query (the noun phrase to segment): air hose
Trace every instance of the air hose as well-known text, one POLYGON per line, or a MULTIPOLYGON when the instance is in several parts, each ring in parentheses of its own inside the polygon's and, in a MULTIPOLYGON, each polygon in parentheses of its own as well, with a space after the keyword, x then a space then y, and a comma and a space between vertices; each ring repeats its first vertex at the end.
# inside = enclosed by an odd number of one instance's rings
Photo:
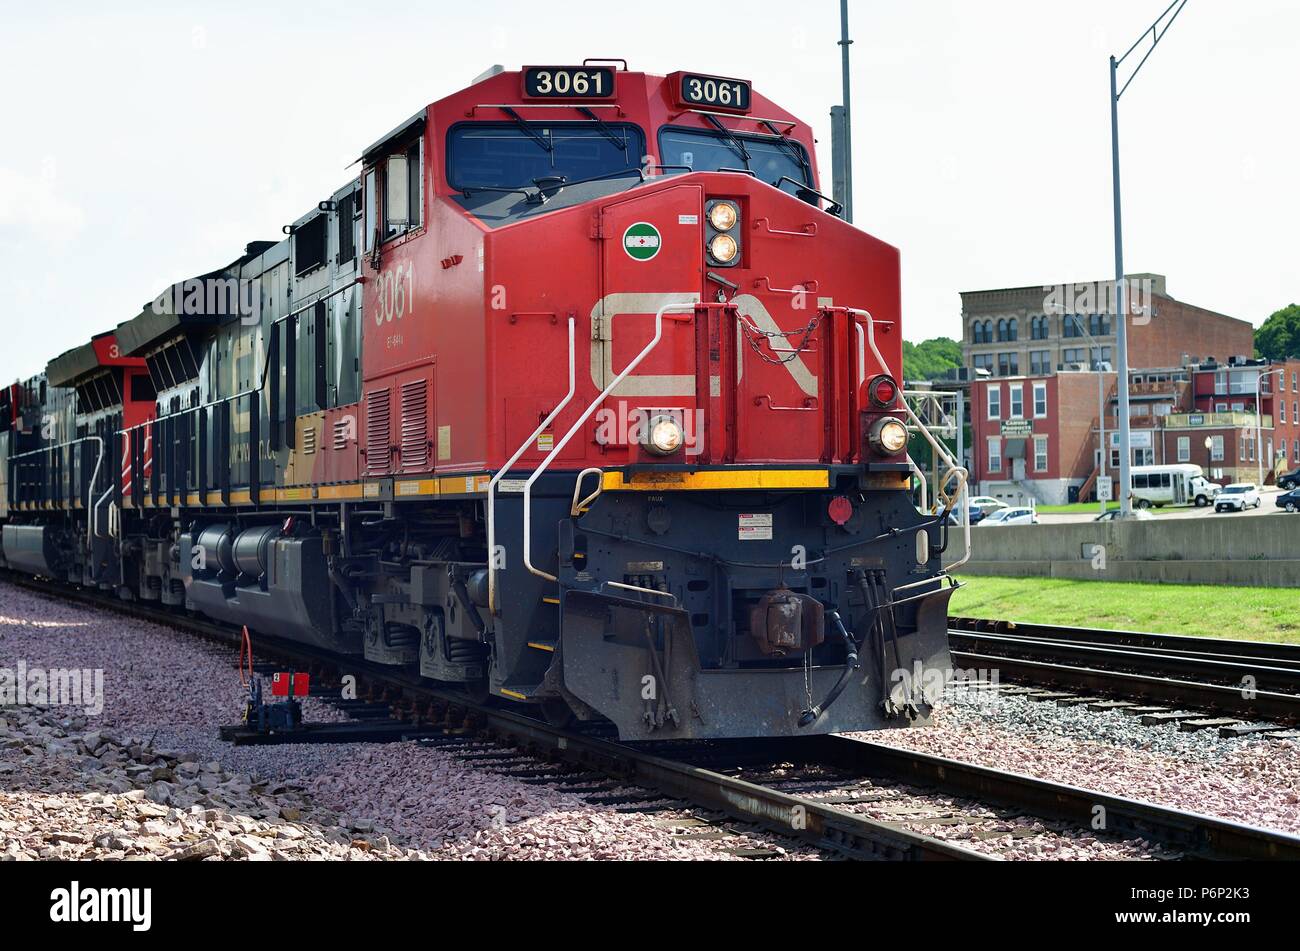
POLYGON ((798 722, 799 728, 804 728, 816 722, 820 717, 839 697, 847 685, 851 676, 860 667, 856 644, 847 631, 837 610, 829 608, 828 615, 837 633, 843 642, 847 653, 844 669, 836 683, 823 701, 816 706, 803 712, 798 722))

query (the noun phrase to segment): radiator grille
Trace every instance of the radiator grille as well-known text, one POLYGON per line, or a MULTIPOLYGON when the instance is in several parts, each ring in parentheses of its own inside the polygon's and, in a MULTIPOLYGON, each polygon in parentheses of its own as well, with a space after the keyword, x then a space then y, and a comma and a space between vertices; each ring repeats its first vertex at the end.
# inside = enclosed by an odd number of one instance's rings
POLYGON ((305 427, 302 431, 301 450, 303 455, 314 455, 317 450, 317 434, 315 424, 305 427))
POLYGON ((429 466, 428 411, 428 387, 426 381, 418 380, 403 384, 401 394, 401 467, 404 472, 425 471, 429 466))
POLYGON ((366 471, 367 475, 383 475, 388 473, 390 461, 390 390, 386 388, 367 393, 366 471))

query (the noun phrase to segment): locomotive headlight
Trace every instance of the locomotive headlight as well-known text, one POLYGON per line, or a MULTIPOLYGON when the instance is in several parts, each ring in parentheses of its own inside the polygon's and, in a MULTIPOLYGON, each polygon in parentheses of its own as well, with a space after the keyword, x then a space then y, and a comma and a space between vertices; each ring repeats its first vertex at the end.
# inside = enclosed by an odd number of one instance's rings
POLYGON ((709 247, 710 253, 715 260, 723 264, 728 264, 736 258, 738 251, 738 245, 734 238, 727 234, 718 234, 711 239, 709 247))
POLYGON ((891 417, 884 417, 876 421, 869 432, 869 440, 873 448, 878 452, 885 455, 897 455, 905 449, 908 441, 908 433, 905 425, 898 419, 891 417))
POLYGON ((728 202, 718 202, 712 206, 709 212, 709 221, 714 228, 721 232, 730 231, 738 221, 738 212, 736 206, 728 202))
POLYGON ((657 416, 650 421, 644 445, 647 450, 658 455, 669 455, 675 452, 682 446, 684 439, 684 433, 678 420, 671 416, 657 416))

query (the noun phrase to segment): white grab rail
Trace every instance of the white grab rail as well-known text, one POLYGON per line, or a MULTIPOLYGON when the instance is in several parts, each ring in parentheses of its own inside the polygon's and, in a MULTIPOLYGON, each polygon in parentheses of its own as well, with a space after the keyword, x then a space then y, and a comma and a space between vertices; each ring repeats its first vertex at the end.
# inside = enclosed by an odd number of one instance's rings
MULTIPOLYGON (((957 503, 965 548, 963 556, 944 570, 949 573, 965 564, 970 559, 972 552, 968 505, 967 501, 969 473, 939 440, 937 440, 908 404, 905 393, 901 393, 903 408, 915 428, 930 444, 936 460, 942 460, 948 467, 939 484, 938 496, 957 503), (955 476, 958 480, 955 497, 947 492, 946 487, 955 476)), ((865 317, 867 343, 881 368, 889 367, 875 342, 874 318, 868 311, 852 308, 845 308, 847 313, 865 317)), ((925 579, 899 588, 913 587, 925 583, 932 579, 925 579)))
POLYGON ((644 349, 607 385, 534 471, 527 481, 524 488, 523 553, 525 566, 532 574, 550 581, 558 581, 558 577, 536 567, 531 560, 531 492, 534 484, 608 396, 632 373, 659 344, 663 335, 663 316, 668 312, 694 313, 697 303, 669 304, 656 311, 654 335, 644 349))
MULTIPOLYGON (((489 591, 488 597, 490 614, 495 615, 497 611, 496 596, 496 566, 497 562, 495 540, 495 491, 497 485, 524 454, 567 406, 575 396, 576 388, 575 318, 571 315, 568 319, 568 391, 565 397, 531 434, 489 482, 487 492, 488 571, 489 591)), ((527 493, 525 499, 525 525, 527 525, 527 493)), ((525 537, 525 550, 527 550, 527 537, 525 537)))

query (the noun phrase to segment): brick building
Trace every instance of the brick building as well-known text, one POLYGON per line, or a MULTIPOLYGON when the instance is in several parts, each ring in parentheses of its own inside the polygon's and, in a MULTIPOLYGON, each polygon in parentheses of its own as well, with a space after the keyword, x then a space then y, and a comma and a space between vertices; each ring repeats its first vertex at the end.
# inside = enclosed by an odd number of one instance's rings
MULTIPOLYGON (((1241 481, 1273 483, 1279 473, 1300 468, 1300 358, 1277 363, 1234 360, 1231 364, 1209 363, 1130 371, 1130 445, 1133 465, 1199 464, 1211 480, 1224 484, 1241 481)), ((1115 373, 1067 370, 1040 377, 979 378, 972 382, 970 403, 972 484, 980 493, 1012 500, 1055 504, 1092 496, 1099 471, 1098 408, 1104 403, 1106 456, 1105 475, 1115 480, 1119 469, 1119 408, 1115 373)))
MULTIPOLYGON (((1069 369, 1087 370, 1099 362, 1115 365, 1115 309, 1113 281, 1087 284, 1039 285, 962 293, 963 363, 970 368, 988 371, 990 376, 1042 376, 1069 369)), ((1134 368, 1179 366, 1210 357, 1225 361, 1234 356, 1247 357, 1254 353, 1253 326, 1247 322, 1179 301, 1168 295, 1166 277, 1154 274, 1136 274, 1127 279, 1133 314, 1128 333, 1129 365, 1134 368)))
MULTIPOLYGON (((1098 416, 1105 421, 1105 475, 1115 479, 1119 463, 1113 284, 1102 282, 1091 285, 1045 285, 963 293, 963 348, 970 393, 971 444, 967 453, 977 491, 1011 500, 1054 504, 1093 496, 1102 458, 1098 416)), ((1133 465, 1186 461, 1199 464, 1222 481, 1257 478, 1260 454, 1273 458, 1284 446, 1291 451, 1300 437, 1300 417, 1276 390, 1279 371, 1290 385, 1291 364, 1271 368, 1247 359, 1253 352, 1253 327, 1247 322, 1172 299, 1163 276, 1145 273, 1128 278, 1132 317, 1129 328, 1131 450, 1133 465), (1270 372, 1274 382, 1261 393, 1262 417, 1256 427, 1255 379, 1270 372)))

